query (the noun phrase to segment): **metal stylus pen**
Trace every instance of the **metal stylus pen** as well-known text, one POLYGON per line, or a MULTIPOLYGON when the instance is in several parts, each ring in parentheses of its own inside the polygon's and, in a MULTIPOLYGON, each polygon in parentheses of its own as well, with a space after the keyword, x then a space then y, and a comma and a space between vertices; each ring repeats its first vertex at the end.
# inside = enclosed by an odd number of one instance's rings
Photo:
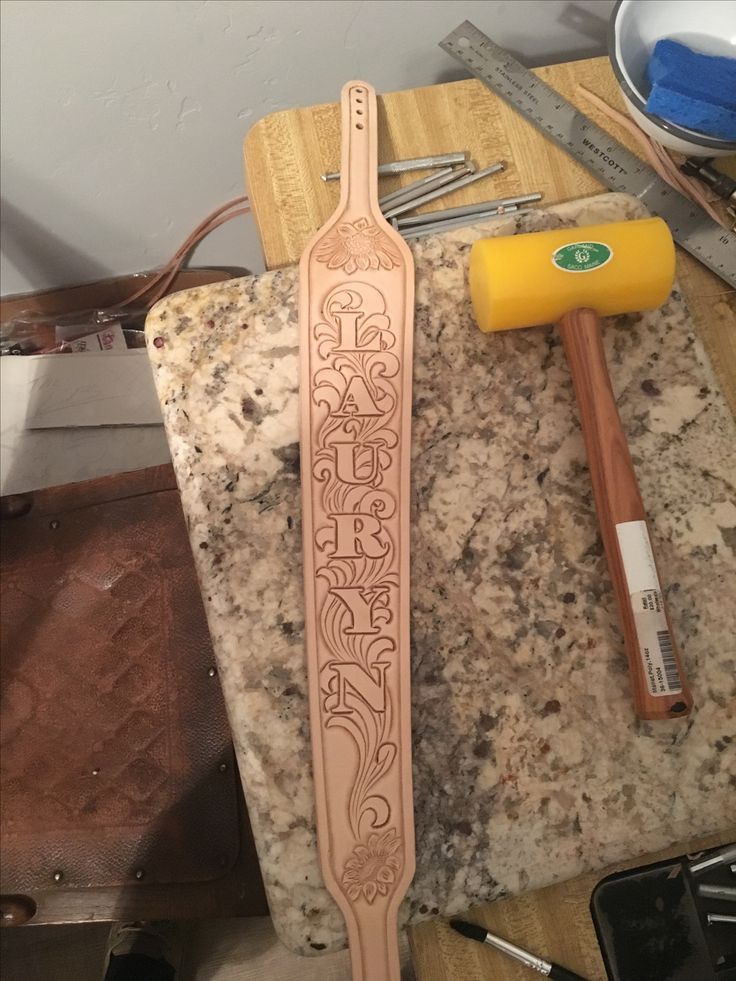
POLYGON ((489 945, 495 948, 554 981, 586 981, 582 976, 553 963, 536 956, 512 943, 497 936, 480 926, 461 920, 454 919, 450 921, 450 926, 459 933, 469 938, 489 945))

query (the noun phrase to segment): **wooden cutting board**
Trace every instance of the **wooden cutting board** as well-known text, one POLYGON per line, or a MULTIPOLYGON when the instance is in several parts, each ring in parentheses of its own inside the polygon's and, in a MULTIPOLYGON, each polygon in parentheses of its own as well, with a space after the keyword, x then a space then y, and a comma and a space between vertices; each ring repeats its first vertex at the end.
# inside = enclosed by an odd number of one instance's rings
MULTIPOLYGON (((727 844, 736 838, 736 825, 718 834, 674 845, 643 858, 639 857, 523 896, 490 904, 471 911, 467 918, 506 939, 578 973, 589 981, 606 981, 607 976, 589 907, 592 891, 601 878, 627 867, 636 867, 727 844)), ((413 927, 409 932, 416 981, 527 981, 535 975, 514 960, 486 945, 479 944, 460 936, 444 921, 436 920, 413 927)))
MULTIPOLYGON (((421 211, 541 190, 546 206, 598 193, 605 188, 589 171, 531 125, 519 113, 476 79, 464 79, 379 95, 379 162, 467 149, 480 167, 505 159, 508 168, 491 182, 481 181, 459 190, 447 199, 421 207, 421 211)), ((284 110, 266 115, 250 129, 243 143, 246 181, 267 267, 272 269, 296 263, 311 235, 334 209, 339 189, 336 182, 321 182, 319 174, 339 168, 339 114, 336 102, 284 110)), ((678 247, 678 276, 691 310, 698 335, 702 339, 732 410, 736 412, 736 295, 720 279, 678 247)), ((622 126, 609 119, 585 98, 581 86, 625 114, 620 90, 607 56, 535 68, 533 72, 635 154, 641 155, 638 145, 622 126)), ((382 194, 415 179, 414 174, 381 179, 382 194)), ((717 167, 736 178, 736 157, 718 160, 717 167)), ((448 77, 457 77, 458 66, 448 56, 448 77)), ((723 200, 714 205, 729 225, 723 200)))

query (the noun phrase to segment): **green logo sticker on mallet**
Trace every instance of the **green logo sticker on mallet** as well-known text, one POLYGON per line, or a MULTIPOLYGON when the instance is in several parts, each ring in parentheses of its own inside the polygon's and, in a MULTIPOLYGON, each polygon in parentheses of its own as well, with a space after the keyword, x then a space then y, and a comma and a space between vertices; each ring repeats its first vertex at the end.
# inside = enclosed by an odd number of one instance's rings
POLYGON ((553 265, 564 271, 571 272, 586 272, 603 267, 613 258, 613 250, 607 245, 600 242, 587 242, 581 241, 568 244, 557 249, 552 256, 553 265))

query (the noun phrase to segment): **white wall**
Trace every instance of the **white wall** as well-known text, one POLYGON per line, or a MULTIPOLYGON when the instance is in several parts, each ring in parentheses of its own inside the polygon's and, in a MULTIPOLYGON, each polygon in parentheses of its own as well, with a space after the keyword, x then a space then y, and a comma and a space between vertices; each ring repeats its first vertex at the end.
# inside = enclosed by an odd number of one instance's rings
MULTIPOLYGON (((153 267, 168 258, 190 230, 210 209, 243 191, 241 139, 257 119, 276 110, 337 99, 341 85, 349 78, 364 77, 384 92, 463 76, 460 69, 436 44, 466 17, 532 65, 605 53, 605 24, 614 0, 487 2, 483 0, 300 0, 296 2, 233 0, 7 0, 2 5, 2 294, 53 286, 153 267)), ((260 247, 250 219, 238 218, 212 235, 196 254, 196 262, 263 268, 260 247)))

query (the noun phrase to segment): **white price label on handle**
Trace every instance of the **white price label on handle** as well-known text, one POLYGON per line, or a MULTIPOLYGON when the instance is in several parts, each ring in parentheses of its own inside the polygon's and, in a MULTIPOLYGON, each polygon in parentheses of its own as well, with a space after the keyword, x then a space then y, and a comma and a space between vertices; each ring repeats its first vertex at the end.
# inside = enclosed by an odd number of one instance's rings
POLYGON ((646 521, 631 521, 617 524, 616 528, 621 556, 632 606, 640 654, 644 666, 649 693, 656 696, 682 693, 682 685, 677 667, 673 644, 664 609, 664 603, 646 521))

